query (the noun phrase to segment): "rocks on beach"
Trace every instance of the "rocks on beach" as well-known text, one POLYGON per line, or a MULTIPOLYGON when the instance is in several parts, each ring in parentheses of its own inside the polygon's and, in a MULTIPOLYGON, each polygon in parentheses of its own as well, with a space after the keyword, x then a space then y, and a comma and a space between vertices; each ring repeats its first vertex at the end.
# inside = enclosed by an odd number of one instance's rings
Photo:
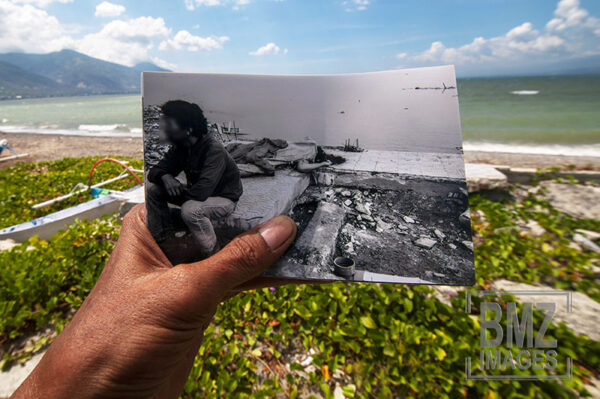
POLYGON ((575 218, 600 220, 600 187, 590 185, 576 184, 564 184, 551 181, 545 181, 539 184, 544 189, 539 192, 547 198, 550 203, 554 208, 575 218))
POLYGON ((419 247, 427 249, 431 249, 433 246, 437 244, 437 241, 433 239, 426 237, 422 237, 415 241, 415 245, 419 247))

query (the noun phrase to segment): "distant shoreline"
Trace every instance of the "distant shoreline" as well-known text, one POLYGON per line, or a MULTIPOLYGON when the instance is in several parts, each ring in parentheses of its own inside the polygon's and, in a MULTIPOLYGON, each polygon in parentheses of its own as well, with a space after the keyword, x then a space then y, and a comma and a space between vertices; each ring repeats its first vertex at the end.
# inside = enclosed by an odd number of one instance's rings
MULTIPOLYGON (((0 132, 0 139, 7 139, 12 147, 20 154, 28 153, 28 157, 19 159, 20 162, 27 161, 45 161, 61 159, 65 157, 106 156, 119 156, 142 159, 143 155, 142 137, 102 137, 50 134, 20 133, 8 133, 0 132)), ((464 151, 465 162, 472 163, 482 163, 517 167, 540 168, 563 167, 570 165, 582 170, 600 170, 600 157, 568 155, 526 154, 518 153, 477 151, 464 151)), ((0 164, 1 169, 15 163, 14 161, 8 161, 0 164)))

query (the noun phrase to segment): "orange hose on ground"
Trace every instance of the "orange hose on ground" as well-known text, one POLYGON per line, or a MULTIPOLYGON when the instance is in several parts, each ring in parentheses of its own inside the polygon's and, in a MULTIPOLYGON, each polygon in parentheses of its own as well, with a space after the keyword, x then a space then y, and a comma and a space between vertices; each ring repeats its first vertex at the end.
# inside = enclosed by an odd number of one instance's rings
POLYGON ((99 160, 92 166, 92 167, 90 171, 88 182, 88 186, 90 187, 91 185, 93 174, 96 167, 101 163, 106 161, 111 162, 117 163, 118 164, 127 170, 136 180, 139 185, 142 185, 142 183, 138 176, 125 164, 115 159, 109 158, 103 158, 99 160))

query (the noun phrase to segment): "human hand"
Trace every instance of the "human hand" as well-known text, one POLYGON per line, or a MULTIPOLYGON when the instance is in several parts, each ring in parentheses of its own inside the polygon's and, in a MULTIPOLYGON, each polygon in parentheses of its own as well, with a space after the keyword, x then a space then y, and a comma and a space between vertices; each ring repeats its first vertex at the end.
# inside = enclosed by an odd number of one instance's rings
POLYGON ((219 303, 245 289, 266 287, 293 281, 289 280, 279 281, 257 277, 288 249, 296 234, 296 225, 289 217, 280 216, 239 236, 215 255, 200 262, 173 267, 153 239, 145 224, 145 207, 139 204, 126 215, 118 242, 97 283, 72 320, 54 341, 36 368, 14 394, 12 398, 176 398, 183 388, 203 339, 204 330, 209 324, 219 303))
POLYGON ((180 181, 176 179, 172 176, 168 174, 162 175, 162 180, 164 187, 167 192, 169 196, 175 197, 181 195, 183 192, 183 186, 180 181))

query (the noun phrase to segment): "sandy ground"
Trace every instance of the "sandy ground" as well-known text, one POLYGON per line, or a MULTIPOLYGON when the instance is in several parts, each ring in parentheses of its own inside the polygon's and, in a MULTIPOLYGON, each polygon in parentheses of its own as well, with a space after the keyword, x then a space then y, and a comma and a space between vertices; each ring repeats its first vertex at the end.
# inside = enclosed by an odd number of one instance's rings
MULTIPOLYGON (((24 134, 6 133, 0 132, 0 139, 7 139, 9 143, 18 153, 29 153, 28 157, 19 159, 19 161, 43 161, 60 159, 66 157, 97 156, 105 156, 109 155, 142 158, 143 152, 141 138, 112 137, 93 137, 39 134, 24 134)), ((553 167, 565 167, 572 164, 578 169, 600 170, 600 157, 556 156, 552 155, 519 154, 482 152, 465 152, 465 161, 471 163, 482 163, 520 167, 544 168, 553 167)), ((0 163, 0 169, 12 165, 16 161, 7 161, 0 163)))
MULTIPOLYGON (((18 159, 18 161, 45 161, 61 159, 65 157, 100 156, 123 156, 142 159, 143 155, 142 138, 112 137, 93 137, 58 135, 42 134, 17 134, 0 132, 0 140, 7 139, 10 147, 20 154, 30 154, 26 157, 18 159)), ((15 163, 17 160, 0 162, 0 168, 4 168, 15 163)), ((8 156, 7 150, 1 156, 8 156)))
POLYGON ((545 168, 558 167, 565 168, 572 166, 580 170, 593 170, 600 171, 600 157, 576 156, 549 155, 529 154, 524 154, 493 152, 474 152, 465 152, 465 162, 470 163, 480 163, 498 165, 505 165, 515 167, 538 168, 545 168))

